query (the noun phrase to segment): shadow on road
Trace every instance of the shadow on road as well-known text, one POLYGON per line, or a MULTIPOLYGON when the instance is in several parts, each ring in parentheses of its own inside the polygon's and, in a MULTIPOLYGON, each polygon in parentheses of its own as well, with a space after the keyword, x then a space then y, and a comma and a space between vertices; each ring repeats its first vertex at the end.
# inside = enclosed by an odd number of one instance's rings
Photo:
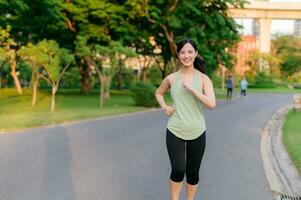
POLYGON ((46 152, 45 153, 44 173, 43 174, 40 198, 42 200, 58 200, 62 199, 67 200, 71 200, 75 199, 74 192, 71 175, 72 154, 70 150, 69 143, 70 139, 65 129, 61 127, 56 127, 56 128, 48 130, 46 134, 44 143, 46 152))

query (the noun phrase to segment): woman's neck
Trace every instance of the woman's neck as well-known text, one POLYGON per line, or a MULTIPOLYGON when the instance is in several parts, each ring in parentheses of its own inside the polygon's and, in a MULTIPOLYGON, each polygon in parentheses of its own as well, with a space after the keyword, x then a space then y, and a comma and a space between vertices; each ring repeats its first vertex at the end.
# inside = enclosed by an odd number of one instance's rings
POLYGON ((181 68, 181 72, 184 74, 189 74, 194 73, 194 67, 192 66, 190 67, 183 67, 181 68))

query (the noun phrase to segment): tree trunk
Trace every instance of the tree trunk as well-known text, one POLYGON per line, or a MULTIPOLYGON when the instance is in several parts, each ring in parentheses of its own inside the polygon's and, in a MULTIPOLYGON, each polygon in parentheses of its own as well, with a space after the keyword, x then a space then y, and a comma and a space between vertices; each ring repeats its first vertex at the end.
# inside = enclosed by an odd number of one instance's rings
POLYGON ((145 83, 147 80, 147 75, 146 71, 147 73, 147 68, 143 68, 141 71, 141 75, 140 80, 144 81, 145 83))
POLYGON ((175 58, 177 57, 177 53, 176 49, 177 49, 176 43, 174 39, 174 35, 173 32, 168 30, 168 26, 164 24, 162 25, 161 26, 161 27, 164 31, 167 41, 168 41, 171 53, 171 55, 175 58))
POLYGON ((102 109, 105 101, 104 94, 105 89, 104 80, 103 76, 101 76, 101 81, 100 96, 100 106, 102 109))
POLYGON ((96 71, 98 75, 100 83, 100 87, 99 100, 99 104, 100 108, 103 108, 104 100, 104 78, 101 72, 98 67, 99 66, 95 66, 96 71))
POLYGON ((164 63, 164 67, 165 68, 161 69, 160 68, 161 76, 162 81, 165 77, 166 75, 166 69, 167 65, 165 64, 164 63))
POLYGON ((15 86, 19 94, 20 95, 24 94, 23 93, 20 82, 17 75, 16 68, 16 61, 14 60, 12 61, 10 61, 11 73, 12 78, 13 76, 15 86))
POLYGON ((123 86, 123 82, 122 71, 121 69, 119 70, 118 71, 116 75, 117 87, 118 90, 121 90, 123 86))
POLYGON ((177 59, 174 57, 172 57, 169 63, 170 66, 171 64, 172 71, 175 72, 179 69, 178 65, 179 66, 177 59))
POLYGON ((36 78, 34 78, 33 83, 33 91, 32 102, 32 106, 33 108, 36 104, 37 94, 38 83, 38 79, 36 78))
MULTIPOLYGON (((125 68, 125 64, 126 58, 124 59, 120 58, 118 61, 118 68, 116 74, 115 73, 117 84, 117 89, 122 90, 122 89, 124 85, 124 79, 122 73, 125 68)), ((114 76, 113 74, 112 77, 114 76)))
POLYGON ((55 108, 55 95, 57 91, 57 86, 53 86, 52 89, 52 97, 51 108, 51 112, 54 112, 55 108))
POLYGON ((105 100, 110 99, 110 89, 112 77, 111 75, 107 75, 109 76, 105 76, 104 81, 104 98, 105 100))
POLYGON ((89 79, 90 75, 88 74, 90 74, 90 70, 88 65, 84 64, 80 64, 80 68, 81 82, 81 94, 87 95, 86 94, 89 92, 90 88, 90 83, 89 79))

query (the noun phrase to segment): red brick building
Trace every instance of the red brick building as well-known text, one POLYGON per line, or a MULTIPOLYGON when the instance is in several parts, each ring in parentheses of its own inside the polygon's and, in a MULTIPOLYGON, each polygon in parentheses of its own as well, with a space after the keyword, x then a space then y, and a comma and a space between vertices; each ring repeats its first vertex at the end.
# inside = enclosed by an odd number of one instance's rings
POLYGON ((236 50, 237 62, 236 66, 234 68, 234 72, 239 75, 244 75, 245 71, 249 70, 248 69, 248 68, 245 64, 246 59, 247 59, 251 52, 257 49, 258 49, 258 43, 256 37, 257 36, 241 36, 241 40, 238 45, 236 50))

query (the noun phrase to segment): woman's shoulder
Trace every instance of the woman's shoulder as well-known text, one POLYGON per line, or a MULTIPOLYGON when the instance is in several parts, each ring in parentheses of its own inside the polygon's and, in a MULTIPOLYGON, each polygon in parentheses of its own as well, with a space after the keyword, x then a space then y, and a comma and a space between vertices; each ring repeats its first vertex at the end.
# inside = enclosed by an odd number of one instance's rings
POLYGON ((210 80, 209 76, 208 76, 205 74, 197 70, 198 73, 201 80, 210 80))
POLYGON ((178 72, 174 72, 166 76, 164 80, 168 82, 170 86, 173 84, 176 79, 176 73, 178 72))
POLYGON ((177 72, 174 72, 166 76, 166 79, 170 80, 168 81, 173 81, 175 79, 177 72))

